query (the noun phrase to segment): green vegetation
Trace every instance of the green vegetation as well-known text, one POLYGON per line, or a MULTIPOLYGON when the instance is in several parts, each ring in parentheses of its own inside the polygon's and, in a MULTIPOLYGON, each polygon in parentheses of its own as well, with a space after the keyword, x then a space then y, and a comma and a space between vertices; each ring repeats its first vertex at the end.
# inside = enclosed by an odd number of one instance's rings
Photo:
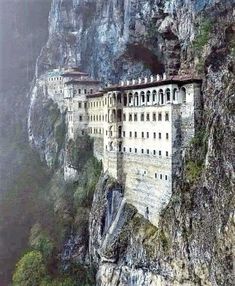
POLYGON ((92 158, 88 160, 80 176, 81 179, 78 183, 76 190, 74 194, 74 199, 75 205, 76 207, 85 206, 90 206, 93 196, 94 191, 100 175, 101 174, 102 166, 100 162, 98 162, 96 158, 92 157, 92 158))
MULTIPOLYGON (((70 140, 69 144, 71 159, 74 164, 77 168, 79 176, 78 182, 72 183, 66 183, 63 179, 63 175, 59 170, 51 178, 49 173, 42 165, 39 158, 34 162, 36 168, 32 168, 32 157, 29 161, 29 164, 25 163, 26 170, 20 173, 19 182, 15 191, 7 194, 4 205, 8 207, 9 201, 9 211, 13 207, 12 203, 17 205, 22 198, 24 203, 19 205, 19 213, 13 212, 14 216, 19 214, 19 217, 26 219, 24 233, 25 249, 29 251, 26 255, 22 255, 19 250, 18 257, 21 255, 14 274, 14 285, 57 286, 94 285, 94 272, 73 261, 65 273, 62 269, 58 256, 63 246, 64 240, 71 231, 72 228, 83 241, 84 248, 88 248, 88 242, 87 238, 88 232, 89 212, 92 204, 93 194, 102 169, 101 163, 94 158, 92 152, 92 141, 87 137, 83 138, 79 137, 74 142, 70 140), (30 248, 25 247, 28 241, 30 248), (29 279, 33 278, 35 282, 35 284, 29 279), (20 214, 26 210, 26 214, 20 214), (31 187, 29 192, 27 186, 31 187)), ((17 230, 12 229, 12 234, 17 233, 17 230)), ((0 220, 6 218, 4 215, 0 220)))
POLYGON ((200 176, 204 166, 204 162, 207 151, 208 137, 208 135, 205 129, 200 129, 192 139, 190 142, 190 147, 194 154, 193 155, 191 159, 186 161, 186 171, 185 169, 186 179, 187 179, 189 183, 194 183, 200 176))
POLYGON ((164 231, 161 229, 161 231, 159 233, 159 237, 162 247, 164 251, 168 251, 170 244, 169 246, 169 241, 164 231))
POLYGON ((40 285, 40 283, 46 276, 46 269, 43 260, 42 254, 38 251, 31 251, 23 256, 16 266, 16 270, 13 276, 13 286, 34 286, 40 285))
POLYGON ((209 19, 202 19, 202 20, 198 28, 198 32, 193 42, 193 48, 195 52, 198 57, 198 62, 196 66, 196 68, 199 73, 203 72, 204 64, 204 58, 202 57, 202 53, 204 48, 209 42, 211 36, 213 25, 212 21, 209 19))
POLYGON ((53 278, 48 275, 47 266, 40 251, 33 250, 25 254, 16 265, 16 270, 13 276, 13 286, 75 286, 77 285, 76 281, 72 278, 66 277, 67 276, 62 276, 58 278, 53 278))
POLYGON ((42 229, 42 227, 37 222, 32 228, 30 234, 29 242, 31 247, 36 250, 41 252, 45 261, 48 261, 50 259, 51 259, 53 253, 54 245, 53 241, 50 238, 46 231, 42 229))
POLYGON ((203 169, 203 165, 201 163, 197 162, 189 161, 186 166, 186 176, 187 180, 191 183, 195 182, 200 176, 201 173, 203 169))
POLYGON ((58 142, 59 150, 60 150, 64 144, 65 141, 66 127, 64 115, 62 115, 62 119, 55 127, 55 137, 57 144, 58 142))
POLYGON ((213 24, 211 20, 209 19, 203 19, 200 24, 198 30, 198 32, 193 42, 193 47, 195 51, 197 54, 201 54, 202 51, 205 45, 208 44, 209 40, 210 39, 213 26, 213 24))

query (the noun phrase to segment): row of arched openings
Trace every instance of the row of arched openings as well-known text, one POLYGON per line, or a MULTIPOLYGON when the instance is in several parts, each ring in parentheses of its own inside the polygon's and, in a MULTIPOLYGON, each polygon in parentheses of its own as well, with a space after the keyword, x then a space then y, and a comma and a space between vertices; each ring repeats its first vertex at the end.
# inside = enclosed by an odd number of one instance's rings
POLYGON ((173 93, 168 87, 165 91, 162 89, 150 91, 144 92, 146 91, 136 92, 134 94, 131 92, 127 93, 129 94, 124 93, 123 95, 120 93, 116 94, 115 92, 110 98, 110 103, 111 105, 116 103, 121 104, 123 104, 123 106, 140 106, 145 105, 160 104, 164 104, 172 102, 179 103, 185 103, 186 101, 186 90, 183 86, 180 90, 176 88, 173 89, 173 93))

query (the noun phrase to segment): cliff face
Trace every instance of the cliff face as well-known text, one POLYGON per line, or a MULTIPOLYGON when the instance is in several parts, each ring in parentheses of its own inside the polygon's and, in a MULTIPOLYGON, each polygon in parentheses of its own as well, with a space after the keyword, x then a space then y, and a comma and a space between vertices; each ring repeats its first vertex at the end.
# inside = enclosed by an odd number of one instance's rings
POLYGON ((194 1, 194 4, 189 1, 166 1, 160 0, 152 1, 112 0, 108 1, 102 0, 95 1, 89 0, 71 0, 65 1, 53 1, 50 17, 50 24, 49 28, 50 34, 48 42, 41 55, 38 68, 40 73, 44 69, 67 65, 77 65, 88 72, 105 80, 115 81, 121 78, 138 76, 142 72, 147 72, 159 73, 165 70, 174 73, 179 67, 181 63, 181 50, 187 49, 187 42, 194 37, 194 26, 193 22, 196 13, 214 1, 194 1))
MULTIPOLYGON (((170 74, 181 73, 200 73, 204 79, 202 88, 204 107, 200 131, 187 151, 180 181, 166 209, 162 212, 159 227, 155 228, 140 216, 133 207, 126 204, 120 188, 105 175, 101 177, 97 187, 90 216, 90 247, 89 252, 90 260, 97 268, 97 285, 147 285, 234 285, 232 247, 235 235, 234 198, 234 161, 232 157, 234 142, 234 100, 235 86, 234 39, 235 35, 234 16, 234 1, 202 1, 158 0, 152 1, 108 0, 53 0, 49 21, 49 38, 39 57, 37 64, 37 76, 47 70, 61 66, 78 65, 82 69, 101 79, 114 82, 120 79, 131 78, 145 74, 166 72, 170 74)), ((51 145, 46 135, 40 141, 37 134, 33 132, 34 139, 39 143, 37 147, 46 158, 51 149, 43 147, 51 145)), ((32 118, 30 123, 33 131, 36 123, 32 118)), ((33 105, 30 114, 36 112, 33 105)))

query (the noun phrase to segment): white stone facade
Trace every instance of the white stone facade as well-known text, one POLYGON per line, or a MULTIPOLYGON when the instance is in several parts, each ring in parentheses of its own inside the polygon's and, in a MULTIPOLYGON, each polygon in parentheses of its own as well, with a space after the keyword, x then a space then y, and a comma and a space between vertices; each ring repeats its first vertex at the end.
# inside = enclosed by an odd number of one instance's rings
POLYGON ((201 83, 200 79, 174 77, 158 76, 119 83, 121 85, 109 86, 99 92, 99 82, 92 80, 85 76, 84 80, 65 80, 66 76, 58 77, 58 85, 51 83, 48 87, 48 92, 53 89, 58 91, 63 97, 53 95, 59 103, 63 102, 63 108, 67 109, 68 137, 73 139, 78 135, 89 134, 94 140, 94 155, 103 162, 104 171, 108 171, 123 187, 126 200, 137 208, 137 210, 157 226, 160 211, 167 205, 171 196, 174 183, 180 168, 182 160, 181 156, 183 150, 194 135, 201 108, 201 83))

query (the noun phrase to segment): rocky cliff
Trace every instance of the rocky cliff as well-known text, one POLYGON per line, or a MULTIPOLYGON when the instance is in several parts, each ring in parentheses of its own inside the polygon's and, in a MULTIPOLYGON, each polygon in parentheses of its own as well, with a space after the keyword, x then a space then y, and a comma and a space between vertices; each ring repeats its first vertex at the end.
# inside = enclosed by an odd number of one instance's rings
MULTIPOLYGON (((36 77, 54 67, 75 65, 104 81, 116 82, 120 79, 131 78, 145 74, 165 72, 169 74, 186 73, 196 73, 202 76, 203 80, 202 94, 204 103, 201 126, 186 153, 180 180, 174 191, 170 202, 161 215, 159 227, 155 227, 138 214, 133 207, 125 203, 122 194, 122 189, 105 174, 100 179, 94 196, 89 225, 89 263, 94 264, 97 270, 97 285, 136 285, 140 286, 149 285, 234 285, 233 266, 234 256, 233 249, 235 233, 234 194, 234 164, 233 151, 234 143, 235 65, 234 61, 235 43, 234 0, 221 1, 141 0, 137 1, 127 0, 53 0, 49 20, 49 38, 38 59, 36 77)), ((49 146, 55 147, 53 133, 43 132, 47 125, 42 125, 40 136, 35 131, 39 120, 33 120, 33 115, 37 110, 33 104, 30 113, 32 132, 37 147, 44 158, 53 153, 49 146)), ((37 118, 43 116, 43 108, 37 118)), ((43 100, 38 93, 39 103, 43 100)))

